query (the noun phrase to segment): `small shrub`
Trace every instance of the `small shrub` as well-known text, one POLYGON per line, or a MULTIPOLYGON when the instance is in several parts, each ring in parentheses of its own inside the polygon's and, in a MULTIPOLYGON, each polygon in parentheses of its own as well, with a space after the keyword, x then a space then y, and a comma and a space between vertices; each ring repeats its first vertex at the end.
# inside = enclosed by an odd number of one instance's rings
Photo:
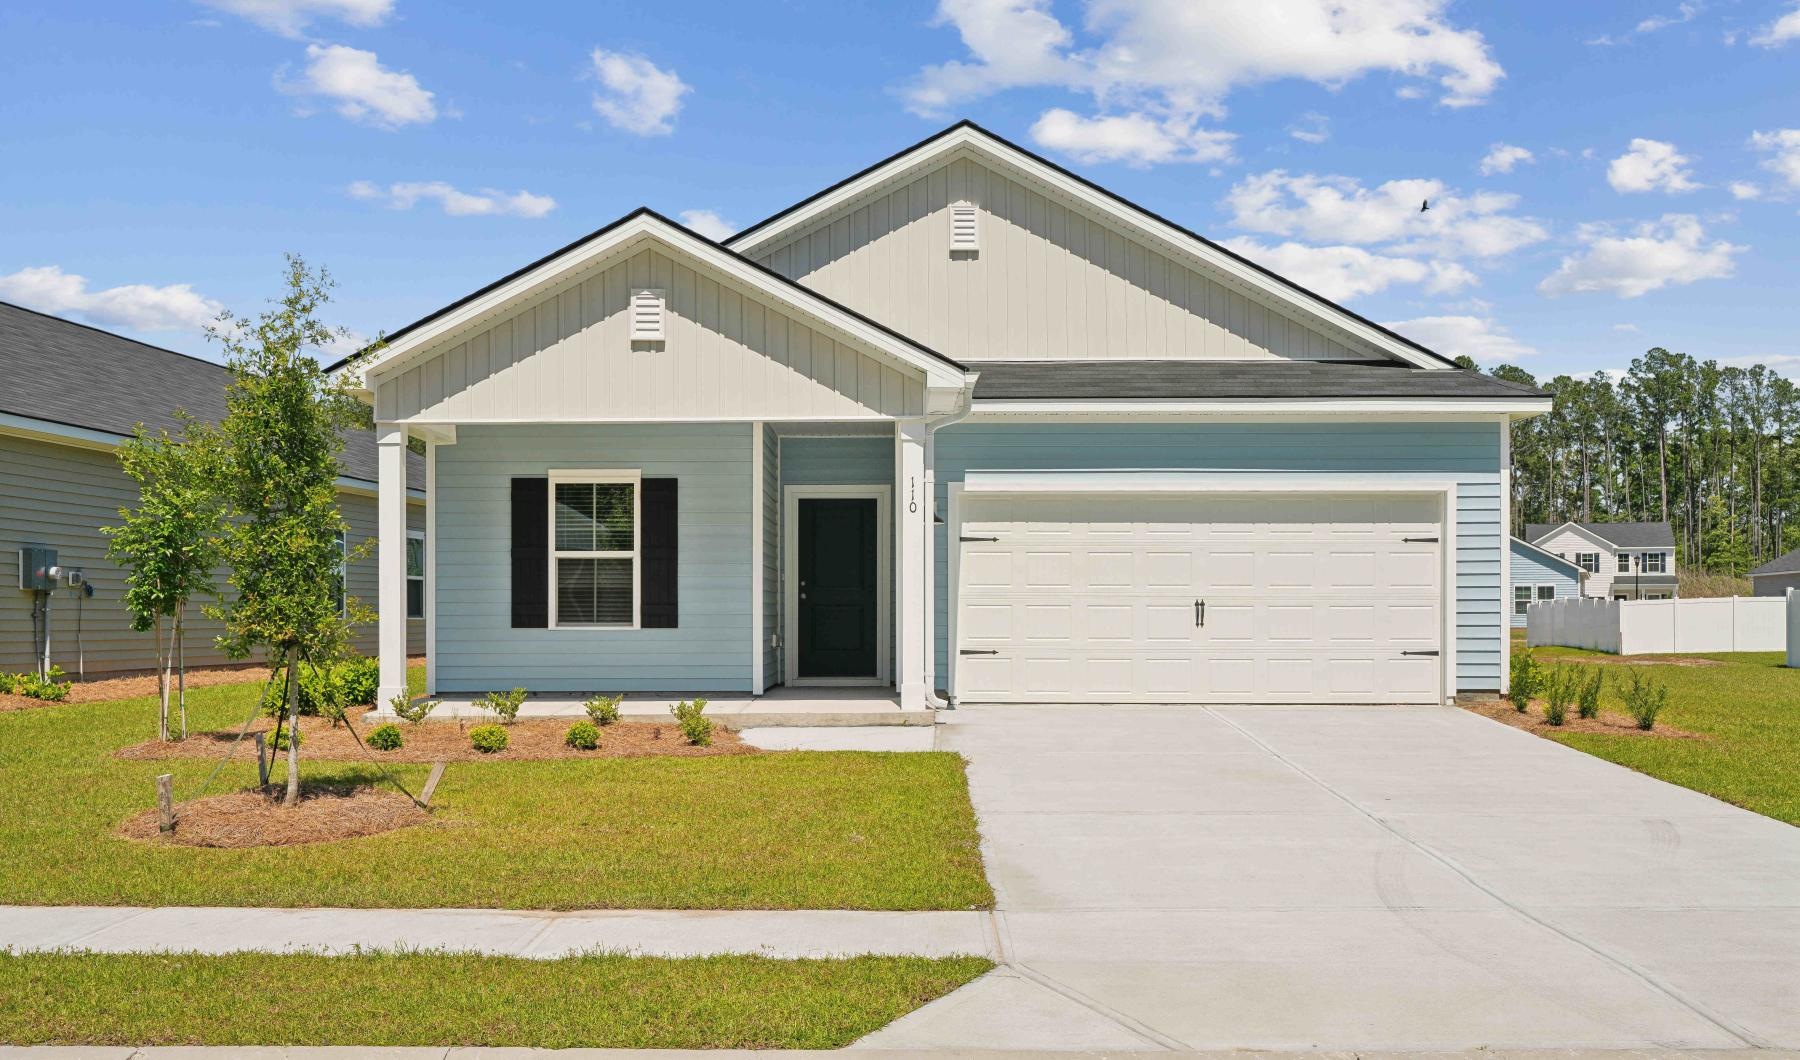
POLYGON ((584 708, 591 722, 597 726, 606 726, 618 722, 621 716, 620 705, 624 697, 620 695, 607 696, 597 695, 584 702, 584 708))
POLYGON ((295 747, 301 747, 304 743, 304 736, 293 728, 283 725, 275 734, 272 745, 275 751, 288 751, 290 740, 295 747))
POLYGON ((1578 716, 1584 719, 1593 719, 1599 716, 1599 704, 1606 677, 1603 666, 1596 665, 1590 678, 1583 683, 1578 696, 1577 703, 1578 716))
POLYGON ((379 661, 373 658, 355 657, 338 665, 332 673, 339 703, 349 706, 373 705, 379 688, 379 661))
POLYGON ((389 751, 401 749, 403 743, 401 731, 397 726, 391 723, 384 723, 370 732, 367 741, 368 746, 378 751, 389 751))
POLYGON ((422 724, 438 705, 438 701, 426 699, 413 700, 407 693, 402 693, 390 698, 390 707, 395 716, 415 726, 422 724))
POLYGON ((1570 665, 1548 667, 1543 682, 1545 705, 1545 718, 1548 724, 1559 727, 1565 724, 1569 705, 1574 702, 1580 692, 1581 678, 1570 665))
POLYGON ((565 744, 570 748, 587 751, 596 750, 599 745, 599 729, 593 722, 582 721, 574 724, 569 728, 565 736, 565 744))
POLYGON ((60 667, 52 666, 46 678, 31 672, 25 672, 14 675, 0 674, 0 692, 5 692, 49 702, 60 702, 67 698, 73 683, 61 680, 64 674, 60 667))
POLYGON ((713 722, 702 714, 708 702, 702 698, 697 698, 691 702, 684 700, 670 708, 670 712, 675 718, 684 737, 692 746, 709 746, 712 742, 713 722))
POLYGON ((1517 712, 1525 713, 1531 701, 1542 687, 1543 670, 1529 649, 1523 649, 1511 657, 1508 696, 1517 712))
POLYGON ((488 724, 473 728, 469 732, 472 747, 481 753, 490 754, 498 752, 506 748, 509 742, 509 736, 505 729, 498 725, 488 724))
POLYGON ((1658 716, 1668 703, 1668 688, 1659 681, 1648 676, 1641 668, 1633 667, 1619 691, 1628 713, 1634 720, 1638 729, 1649 732, 1653 729, 1658 716))
POLYGON ((476 704, 480 709, 490 712, 500 719, 503 724, 509 725, 514 722, 528 693, 525 688, 515 688, 508 692, 492 691, 485 694, 476 704))

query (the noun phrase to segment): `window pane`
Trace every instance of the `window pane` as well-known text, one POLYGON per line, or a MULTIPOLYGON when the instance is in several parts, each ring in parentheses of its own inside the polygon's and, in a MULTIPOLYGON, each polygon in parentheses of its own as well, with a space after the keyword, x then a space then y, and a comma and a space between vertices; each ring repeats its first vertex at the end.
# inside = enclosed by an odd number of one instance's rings
POLYGON ((1514 586, 1514 593, 1515 600, 1514 609, 1516 614, 1525 614, 1531 600, 1532 586, 1514 586))
POLYGON ((1541 601, 1555 600, 1555 587, 1551 585, 1541 585, 1537 587, 1537 598, 1541 601))
POLYGON ((556 549, 560 551, 629 551, 634 548, 633 519, 634 486, 628 483, 557 483, 556 488, 556 549))
POLYGON ((630 624, 633 620, 633 561, 629 559, 564 559, 557 560, 558 579, 558 624, 630 624))
POLYGON ((422 577, 424 573, 424 557, 425 543, 423 538, 408 536, 406 547, 406 574, 410 577, 422 577))
POLYGON ((1628 553, 1619 553, 1617 556, 1617 571, 1621 573, 1629 572, 1630 568, 1630 557, 1628 553))
POLYGON ((424 584, 422 579, 412 579, 407 582, 407 618, 424 618, 424 584))

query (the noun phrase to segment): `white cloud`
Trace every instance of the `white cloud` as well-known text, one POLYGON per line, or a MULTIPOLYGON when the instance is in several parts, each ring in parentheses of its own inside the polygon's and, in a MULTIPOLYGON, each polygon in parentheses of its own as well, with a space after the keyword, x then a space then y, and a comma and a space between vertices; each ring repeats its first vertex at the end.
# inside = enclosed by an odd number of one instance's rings
POLYGON ((1243 237, 1226 240, 1224 245, 1273 271, 1333 301, 1345 302, 1363 295, 1376 293, 1396 284, 1420 286, 1429 293, 1448 293, 1479 282, 1474 274, 1459 264, 1377 254, 1363 248, 1352 246, 1314 246, 1290 241, 1271 246, 1243 237))
POLYGON ((1641 332, 1641 328, 1637 325, 1632 323, 1619 323, 1611 326, 1611 330, 1618 333, 1631 334, 1636 334, 1641 332))
POLYGON ((1479 172, 1484 175, 1492 175, 1498 173, 1510 173, 1520 164, 1533 164, 1536 160, 1533 152, 1524 147, 1502 143, 1494 143, 1478 165, 1479 172))
MULTIPOLYGON (((1447 18, 1448 0, 1366 0, 1354 5, 1328 0, 1089 0, 1080 38, 1055 15, 1050 0, 939 0, 934 25, 954 27, 969 57, 923 68, 902 92, 910 111, 937 117, 973 99, 1016 87, 1055 87, 1089 95, 1096 105, 1095 125, 1124 117, 1148 125, 1174 123, 1174 141, 1189 140, 1201 119, 1222 117, 1225 99, 1239 87, 1287 79, 1305 80, 1334 89, 1367 74, 1383 72, 1412 80, 1400 89, 1409 98, 1421 79, 1436 81, 1440 103, 1454 108, 1484 102, 1505 75, 1479 31, 1455 27, 1447 18)), ((1192 150, 1173 149, 1170 159, 1187 159, 1192 150)), ((1123 157, 1143 157, 1136 149, 1123 157)))
POLYGON ((1759 199, 1762 194, 1762 189, 1757 185, 1752 183, 1737 181, 1729 184, 1729 189, 1734 198, 1741 201, 1759 199))
POLYGON ((326 18, 338 20, 350 25, 365 28, 380 26, 393 12, 394 0, 199 0, 203 5, 224 12, 240 16, 264 28, 291 38, 301 37, 315 19, 326 18))
POLYGON ((158 287, 137 283, 90 291, 86 277, 65 272, 58 266, 27 267, 0 278, 0 298, 47 313, 77 317, 100 326, 145 331, 200 330, 222 312, 222 304, 199 294, 188 284, 174 284, 158 287))
POLYGON ((1778 175, 1790 188, 1800 190, 1800 129, 1782 129, 1770 132, 1757 132, 1752 135, 1751 144, 1758 151, 1769 155, 1762 164, 1764 168, 1778 175))
POLYGON ((1291 137, 1307 143, 1318 144, 1327 141, 1330 136, 1329 119, 1326 115, 1316 112, 1308 112, 1300 117, 1296 122, 1289 126, 1287 131, 1291 137))
POLYGON ((1246 177, 1231 189, 1225 201, 1237 227, 1250 231, 1302 238, 1322 243, 1387 244, 1404 253, 1449 257, 1496 257, 1548 238, 1546 230, 1535 220, 1506 213, 1519 202, 1516 195, 1482 192, 1463 195, 1433 179, 1392 180, 1369 190, 1350 177, 1304 174, 1276 170, 1246 177), (1430 210, 1419 209, 1428 200, 1430 210))
POLYGON ((1174 118, 1159 120, 1141 112, 1085 118, 1061 107, 1045 111, 1030 129, 1034 142, 1087 163, 1122 162, 1138 166, 1169 162, 1222 162, 1232 158, 1233 133, 1195 128, 1190 121, 1174 118))
POLYGON ((508 215, 535 219, 547 216, 557 205, 553 198, 522 190, 508 193, 494 189, 483 189, 478 193, 463 192, 443 181, 393 183, 383 187, 368 181, 356 181, 346 189, 353 198, 379 202, 395 210, 409 210, 421 201, 436 201, 447 216, 508 215))
POLYGON ((1700 185, 1692 181, 1688 167, 1692 160, 1682 154, 1670 143, 1642 138, 1633 138, 1625 154, 1611 161, 1607 173, 1608 182, 1617 191, 1624 193, 1659 191, 1674 193, 1696 190, 1700 185))
POLYGON ((1424 317, 1385 323, 1385 327, 1413 339, 1447 357, 1467 356, 1482 364, 1505 362, 1537 355, 1539 351, 1514 337, 1490 318, 1462 315, 1425 316, 1424 317))
POLYGON ((615 127, 640 136, 668 135, 673 132, 675 118, 681 109, 683 97, 692 90, 674 71, 661 69, 642 56, 596 48, 591 53, 592 72, 603 88, 592 99, 593 110, 615 127))
POLYGON ((708 239, 721 242, 738 231, 739 226, 723 218, 715 211, 703 209, 682 210, 678 216, 682 224, 708 239))
POLYGON ((1628 235, 1621 235, 1605 225, 1583 225, 1578 237, 1585 246, 1580 253, 1564 258, 1558 269, 1539 284, 1539 292, 1552 297, 1568 293, 1610 293, 1622 298, 1634 298, 1670 285, 1684 285, 1707 279, 1729 277, 1734 271, 1734 256, 1746 248, 1720 240, 1708 242, 1701 220, 1689 214, 1667 214, 1657 221, 1639 224, 1628 235))
POLYGON ((1702 6, 1696 3, 1681 3, 1674 14, 1649 16, 1636 25, 1634 32, 1640 34, 1652 33, 1671 26, 1690 22, 1701 12, 1702 6))
POLYGON ((336 111, 347 119, 385 129, 394 129, 407 124, 432 122, 438 116, 433 93, 422 88, 413 75, 381 67, 376 53, 346 46, 309 44, 306 49, 308 62, 301 81, 281 84, 282 89, 297 94, 322 96, 336 101, 336 111))
POLYGON ((1796 2, 1790 10, 1769 24, 1763 27, 1750 37, 1750 43, 1763 47, 1770 48, 1781 46, 1792 40, 1800 39, 1800 2, 1796 2))

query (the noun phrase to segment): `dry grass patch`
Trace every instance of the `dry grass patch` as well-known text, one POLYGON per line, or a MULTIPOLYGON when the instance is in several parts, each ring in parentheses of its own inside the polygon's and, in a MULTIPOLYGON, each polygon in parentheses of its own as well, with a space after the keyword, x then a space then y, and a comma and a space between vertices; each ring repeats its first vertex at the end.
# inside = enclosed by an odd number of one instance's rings
MULTIPOLYGON (((688 745, 674 724, 624 722, 600 728, 600 746, 594 750, 577 750, 564 743, 568 728, 582 717, 520 719, 505 728, 509 738, 506 749, 486 754, 472 748, 468 729, 488 723, 486 719, 430 720, 421 725, 399 724, 403 747, 390 751, 362 750, 346 725, 334 726, 322 717, 303 717, 300 724, 303 757, 320 760, 416 763, 476 761, 490 762, 649 757, 709 757, 763 753, 742 741, 736 732, 716 726, 711 746, 688 745)), ((216 760, 239 735, 236 727, 191 735, 187 741, 148 741, 120 749, 115 756, 131 760, 199 758, 216 760)), ((274 720, 258 720, 245 735, 236 752, 253 762, 253 734, 260 729, 273 738, 274 720)), ((354 712, 350 721, 365 745, 371 728, 364 709, 354 712)))
POLYGON ((230 849, 330 842, 379 834, 426 823, 431 816, 404 794, 371 786, 312 784, 303 786, 301 804, 292 808, 281 805, 283 788, 278 785, 200 798, 178 805, 175 831, 165 834, 159 831, 158 816, 154 809, 129 817, 117 832, 127 839, 164 844, 230 849))

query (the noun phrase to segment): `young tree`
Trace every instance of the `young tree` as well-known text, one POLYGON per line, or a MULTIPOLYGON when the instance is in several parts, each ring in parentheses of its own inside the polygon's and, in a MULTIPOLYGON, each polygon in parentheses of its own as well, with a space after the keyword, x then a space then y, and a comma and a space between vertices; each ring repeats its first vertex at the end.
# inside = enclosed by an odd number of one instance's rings
MULTIPOLYGON (((223 346, 233 378, 227 389, 227 412, 219 428, 223 488, 230 516, 223 540, 234 595, 217 613, 227 627, 219 642, 232 657, 242 658, 261 645, 285 671, 285 702, 289 732, 296 731, 299 713, 299 663, 328 668, 346 652, 350 622, 368 617, 342 594, 343 534, 348 530, 335 500, 343 431, 356 423, 352 402, 339 383, 329 378, 310 353, 341 340, 347 333, 327 327, 317 318, 334 284, 323 270, 313 274, 298 256, 289 256, 283 295, 255 320, 223 315, 208 333, 223 346)), ((296 805, 300 797, 298 740, 288 739, 286 805, 296 805)))
POLYGON ((131 571, 123 601, 137 631, 154 630, 160 702, 159 739, 170 739, 170 669, 178 670, 181 739, 187 736, 185 701, 184 619, 189 601, 201 594, 216 595, 214 577, 221 560, 220 502, 215 486, 215 459, 209 431, 184 415, 180 438, 163 431, 151 436, 141 425, 118 451, 123 470, 139 485, 139 506, 120 510, 121 526, 101 528, 110 539, 108 557, 131 571), (164 621, 169 620, 171 636, 165 644, 164 621))

